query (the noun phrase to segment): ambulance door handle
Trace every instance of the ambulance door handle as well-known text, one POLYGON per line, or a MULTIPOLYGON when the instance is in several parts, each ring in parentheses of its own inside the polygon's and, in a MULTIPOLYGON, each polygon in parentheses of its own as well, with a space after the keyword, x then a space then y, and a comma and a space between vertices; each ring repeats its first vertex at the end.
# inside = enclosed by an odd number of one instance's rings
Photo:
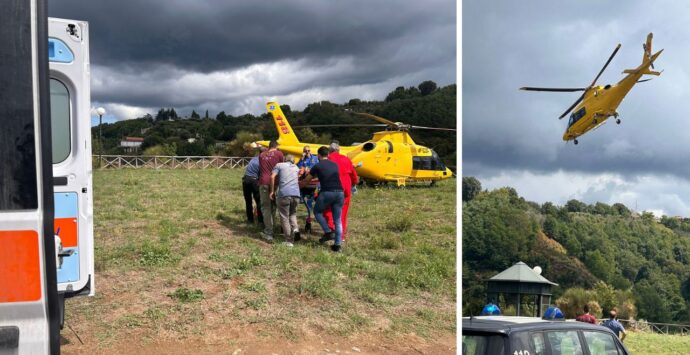
POLYGON ((68 184, 68 180, 67 176, 54 176, 53 179, 53 185, 56 186, 65 186, 68 184))
POLYGON ((68 257, 72 255, 74 255, 73 254, 75 250, 74 249, 71 249, 67 250, 63 250, 58 253, 59 258, 68 257))
POLYGON ((7 349, 14 349, 18 348, 19 340, 19 328, 16 326, 2 326, 0 329, 0 350, 7 349))

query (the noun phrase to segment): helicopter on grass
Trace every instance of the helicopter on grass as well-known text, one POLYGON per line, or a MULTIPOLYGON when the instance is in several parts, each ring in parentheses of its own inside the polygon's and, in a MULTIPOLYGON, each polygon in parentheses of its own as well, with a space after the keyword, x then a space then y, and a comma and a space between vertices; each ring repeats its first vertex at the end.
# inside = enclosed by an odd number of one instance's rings
POLYGON ((644 75, 652 75, 659 76, 662 72, 650 70, 650 66, 654 70, 653 63, 663 51, 663 49, 651 55, 653 34, 649 33, 643 47, 644 52, 641 65, 634 69, 625 69, 622 74, 629 74, 615 85, 595 86, 597 80, 607 67, 622 45, 617 46, 603 67, 590 85, 584 88, 556 88, 522 87, 521 90, 534 91, 561 92, 568 92, 583 91, 582 95, 558 118, 561 119, 571 113, 567 128, 563 135, 563 141, 573 140, 574 144, 578 144, 578 137, 604 124, 609 117, 613 116, 618 124, 622 123, 616 110, 624 98, 636 83, 652 80, 650 79, 638 80, 644 75))
MULTIPOLYGON (((357 173, 362 179, 377 182, 394 182, 398 186, 404 186, 407 182, 422 181, 434 183, 439 180, 450 178, 453 174, 443 163, 436 152, 427 147, 416 144, 408 133, 409 129, 420 129, 454 131, 456 129, 415 126, 398 122, 393 122, 387 119, 367 113, 354 113, 377 121, 381 124, 329 125, 315 125, 303 127, 331 127, 358 126, 387 127, 385 131, 376 132, 371 139, 366 142, 351 146, 340 146, 340 153, 347 156, 352 162, 356 169, 357 173)), ((277 102, 269 102, 265 105, 272 116, 278 132, 278 149, 284 153, 293 155, 297 157, 301 156, 304 147, 309 146, 314 153, 322 144, 300 142, 297 137, 277 102)), ((259 145, 268 146, 269 141, 257 141, 259 145)))

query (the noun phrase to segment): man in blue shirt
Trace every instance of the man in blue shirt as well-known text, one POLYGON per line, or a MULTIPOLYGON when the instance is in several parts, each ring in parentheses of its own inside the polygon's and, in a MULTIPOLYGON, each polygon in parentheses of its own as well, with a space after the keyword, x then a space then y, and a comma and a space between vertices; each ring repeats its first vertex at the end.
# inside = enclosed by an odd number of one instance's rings
POLYGON ((617 313, 615 309, 610 311, 610 318, 602 323, 602 325, 612 330, 622 342, 627 335, 624 328, 621 323, 617 319, 617 313))
POLYGON ((277 164, 273 167, 270 183, 270 191, 269 195, 271 199, 276 201, 283 231, 286 240, 283 244, 289 247, 293 247, 293 242, 300 240, 300 236, 299 227, 297 222, 296 211, 300 196, 298 180, 298 175, 299 169, 294 163, 294 157, 289 154, 285 156, 285 161, 277 164), (277 180, 279 188, 276 197, 276 180, 277 180))
MULTIPOLYGON (((307 210, 307 215, 305 223, 305 232, 311 232, 311 225, 313 206, 315 191, 318 185, 318 181, 314 178, 308 186, 301 187, 300 190, 301 201, 305 206, 307 210)), ((311 168, 319 162, 317 155, 311 155, 310 148, 307 144, 303 149, 303 154, 297 165, 300 170, 300 180, 306 178, 311 168)))
POLYGON ((253 198, 258 212, 257 215, 258 221, 261 225, 263 221, 260 205, 259 187, 258 183, 259 173, 259 158, 258 155, 251 159, 246 168, 245 173, 242 179, 242 185, 247 219, 247 223, 254 224, 254 208, 252 204, 252 196, 253 198))

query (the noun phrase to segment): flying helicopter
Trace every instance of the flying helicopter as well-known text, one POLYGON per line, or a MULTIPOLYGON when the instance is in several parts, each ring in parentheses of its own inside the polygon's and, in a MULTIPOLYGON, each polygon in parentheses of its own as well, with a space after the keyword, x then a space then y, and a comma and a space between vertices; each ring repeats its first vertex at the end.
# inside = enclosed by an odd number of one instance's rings
MULTIPOLYGON (((313 125, 307 127, 320 127, 365 126, 386 127, 386 130, 374 133, 372 138, 366 142, 350 146, 340 146, 340 153, 347 156, 353 163, 359 176, 366 181, 383 182, 392 182, 399 186, 405 186, 407 182, 422 181, 434 183, 452 176, 452 172, 443 163, 436 152, 427 147, 416 144, 408 133, 409 129, 418 129, 455 131, 455 129, 417 126, 391 121, 381 117, 366 113, 354 113, 360 116, 369 118, 380 122, 380 124, 330 125, 313 125)), ((301 156, 304 147, 309 146, 314 153, 322 144, 300 142, 297 137, 277 102, 268 102, 266 106, 268 111, 272 116, 278 132, 278 149, 286 154, 291 154, 297 157, 301 156)), ((268 147, 269 141, 257 141, 255 143, 268 147)))
POLYGON ((663 51, 663 49, 651 55, 653 33, 649 33, 643 47, 644 52, 642 62, 637 68, 624 70, 622 74, 628 74, 616 84, 603 86, 595 85, 598 79, 607 67, 622 45, 617 46, 603 67, 590 85, 584 88, 556 88, 522 87, 521 90, 534 91, 561 92, 568 92, 583 91, 582 95, 558 118, 561 119, 571 113, 567 128, 563 135, 563 141, 573 140, 574 144, 578 144, 578 137, 604 124, 609 117, 613 116, 618 124, 622 123, 616 110, 624 98, 636 83, 652 80, 650 79, 638 80, 644 75, 652 75, 659 76, 662 72, 650 70, 650 66, 654 70, 653 63, 663 51))

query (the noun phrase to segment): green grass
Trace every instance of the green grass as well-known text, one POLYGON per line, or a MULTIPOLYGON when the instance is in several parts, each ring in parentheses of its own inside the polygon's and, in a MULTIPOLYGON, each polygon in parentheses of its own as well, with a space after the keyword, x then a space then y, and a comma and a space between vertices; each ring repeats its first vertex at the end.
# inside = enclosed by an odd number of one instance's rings
POLYGON ((180 302, 185 303, 200 301, 204 298, 202 290, 198 289, 191 290, 187 288, 178 288, 172 293, 168 295, 172 298, 180 302))
MULTIPOLYGON (((391 336, 413 333, 430 339, 455 334, 456 212, 455 179, 442 182, 435 187, 381 188, 360 188, 351 202, 348 237, 343 254, 335 254, 317 242, 321 229, 314 223, 315 234, 291 248, 260 241, 258 227, 245 224, 244 203, 241 188, 241 170, 107 170, 94 173, 95 250, 97 298, 74 298, 67 302, 67 320, 78 333, 89 332, 104 346, 127 339, 133 331, 148 339, 190 337, 231 326, 251 324, 259 328, 258 333, 297 341, 305 334, 324 333, 342 336, 378 331, 391 336)), ((297 219, 303 229, 306 210, 300 206, 297 219)))
POLYGON ((631 354, 647 354, 670 355, 684 355, 690 353, 690 336, 670 335, 666 335, 648 332, 628 332, 624 344, 631 354))

